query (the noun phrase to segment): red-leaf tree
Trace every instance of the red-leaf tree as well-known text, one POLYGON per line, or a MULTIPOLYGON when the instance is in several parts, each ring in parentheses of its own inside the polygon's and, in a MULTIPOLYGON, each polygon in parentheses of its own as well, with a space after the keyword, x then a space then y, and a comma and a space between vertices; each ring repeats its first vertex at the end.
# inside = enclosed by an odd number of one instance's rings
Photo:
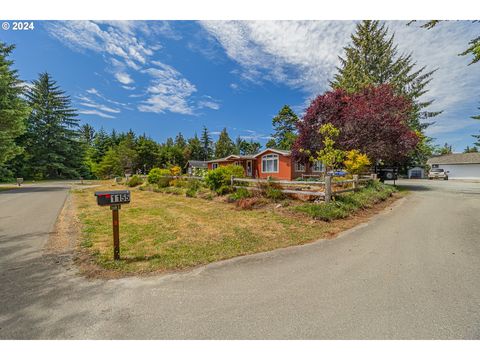
POLYGON ((294 157, 299 161, 306 162, 310 156, 315 156, 318 150, 322 148, 322 138, 318 131, 322 124, 330 123, 340 130, 340 135, 336 141, 337 145, 343 150, 351 150, 355 149, 367 154, 372 163, 382 161, 387 164, 399 164, 403 162, 419 141, 417 134, 407 126, 407 120, 412 110, 411 101, 394 93, 390 85, 382 85, 375 87, 368 87, 358 93, 350 94, 341 89, 327 92, 313 100, 302 120, 298 122, 298 138, 292 149, 294 157))

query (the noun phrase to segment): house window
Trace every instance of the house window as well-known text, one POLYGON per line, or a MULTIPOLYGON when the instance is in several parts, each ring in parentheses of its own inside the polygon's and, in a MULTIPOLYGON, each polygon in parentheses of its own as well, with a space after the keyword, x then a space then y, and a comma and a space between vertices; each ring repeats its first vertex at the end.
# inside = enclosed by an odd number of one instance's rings
POLYGON ((312 172, 320 172, 324 171, 324 167, 322 162, 318 160, 313 161, 312 172))
POLYGON ((217 168, 218 168, 218 163, 212 163, 212 170, 213 170, 217 168))
POLYGON ((264 155, 262 158, 262 172, 265 173, 278 173, 278 155, 274 154, 267 154, 269 155, 264 155))
POLYGON ((305 170, 305 164, 300 163, 296 162, 295 165, 295 171, 298 172, 304 172, 305 170))
POLYGON ((234 164, 236 166, 240 166, 240 162, 239 161, 235 161, 234 164))

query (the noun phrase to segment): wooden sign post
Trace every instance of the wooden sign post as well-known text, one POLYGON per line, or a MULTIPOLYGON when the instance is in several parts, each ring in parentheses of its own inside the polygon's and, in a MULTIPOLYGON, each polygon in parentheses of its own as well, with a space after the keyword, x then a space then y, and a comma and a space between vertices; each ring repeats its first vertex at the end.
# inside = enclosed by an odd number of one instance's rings
POLYGON ((101 206, 105 206, 109 205, 112 212, 113 241, 113 255, 114 260, 120 260, 120 252, 119 229, 119 211, 121 208, 121 204, 126 204, 130 203, 130 191, 126 190, 120 190, 122 191, 117 191, 95 192, 95 196, 97 197, 97 204, 101 206))

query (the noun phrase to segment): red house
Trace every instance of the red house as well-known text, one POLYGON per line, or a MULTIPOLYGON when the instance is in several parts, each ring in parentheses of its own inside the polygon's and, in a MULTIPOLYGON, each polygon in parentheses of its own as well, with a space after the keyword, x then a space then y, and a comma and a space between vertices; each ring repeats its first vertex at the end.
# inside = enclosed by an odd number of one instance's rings
POLYGON ((233 164, 242 166, 244 168, 246 177, 259 178, 266 178, 270 177, 275 179, 288 180, 292 180, 300 177, 304 174, 320 175, 324 171, 324 167, 322 163, 318 161, 306 165, 294 162, 290 151, 280 150, 269 148, 255 155, 231 155, 224 158, 211 160, 207 162, 209 171, 220 166, 224 166, 233 164))

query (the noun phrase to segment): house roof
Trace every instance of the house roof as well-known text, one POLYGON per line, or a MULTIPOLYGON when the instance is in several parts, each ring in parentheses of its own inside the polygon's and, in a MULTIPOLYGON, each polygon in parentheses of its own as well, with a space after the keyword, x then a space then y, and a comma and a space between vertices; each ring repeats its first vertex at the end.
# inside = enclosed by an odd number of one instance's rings
POLYGON ((434 164, 447 164, 445 165, 452 164, 480 164, 480 153, 453 153, 455 154, 450 154, 438 156, 433 157, 427 160, 427 164, 431 165, 434 164))
POLYGON ((268 148, 254 155, 230 155, 226 157, 217 159, 214 159, 207 162, 208 163, 213 163, 226 161, 237 160, 249 160, 254 159, 259 156, 269 151, 272 152, 280 154, 284 156, 290 156, 292 151, 274 149, 272 148, 268 148))
POLYGON ((255 155, 230 155, 228 156, 223 158, 215 159, 209 161, 206 163, 211 163, 227 161, 236 160, 250 160, 255 158, 255 155))
POLYGON ((189 165, 196 168, 207 168, 208 166, 206 161, 193 160, 189 160, 187 163, 187 167, 189 165))
POLYGON ((285 150, 281 150, 272 148, 268 148, 256 154, 255 157, 257 157, 263 154, 268 151, 277 153, 285 156, 289 156, 291 155, 291 151, 285 150))

